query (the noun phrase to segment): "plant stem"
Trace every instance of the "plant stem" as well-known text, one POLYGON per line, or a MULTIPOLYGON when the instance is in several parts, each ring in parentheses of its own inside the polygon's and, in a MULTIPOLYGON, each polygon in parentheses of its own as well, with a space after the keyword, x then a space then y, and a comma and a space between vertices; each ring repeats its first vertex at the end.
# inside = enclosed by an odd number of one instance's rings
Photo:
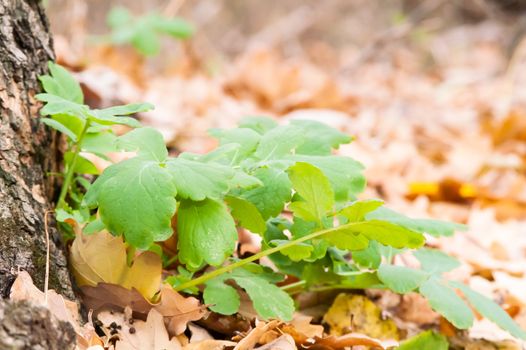
POLYGON ((81 145, 90 123, 89 120, 86 120, 84 127, 77 141, 74 145, 74 149, 73 156, 71 161, 68 165, 64 180, 59 197, 57 204, 57 209, 62 208, 65 204, 65 199, 71 185, 71 183, 74 173, 75 166, 81 149, 81 145))
POLYGON ((294 246, 298 244, 312 239, 326 234, 351 227, 362 222, 353 222, 338 227, 321 230, 288 242, 279 246, 278 246, 264 250, 254 255, 226 266, 219 268, 190 281, 184 283, 174 288, 176 292, 199 285, 213 278, 236 269, 261 258, 283 250, 294 246))
POLYGON ((280 287, 283 291, 286 291, 290 293, 294 293, 294 290, 299 287, 302 288, 299 290, 302 290, 306 283, 306 281, 302 280, 280 287))

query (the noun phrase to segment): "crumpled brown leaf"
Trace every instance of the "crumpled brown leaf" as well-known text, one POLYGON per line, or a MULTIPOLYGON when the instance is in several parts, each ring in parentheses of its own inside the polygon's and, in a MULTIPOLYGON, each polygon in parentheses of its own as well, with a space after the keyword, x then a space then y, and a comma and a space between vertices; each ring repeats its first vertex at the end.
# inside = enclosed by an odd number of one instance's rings
POLYGON ((178 293, 170 286, 166 284, 162 285, 159 297, 159 302, 155 304, 151 303, 147 300, 135 289, 127 289, 118 285, 103 283, 99 283, 96 287, 86 286, 81 287, 84 297, 83 301, 87 307, 95 311, 98 311, 105 308, 122 309, 129 307, 139 317, 145 317, 153 309, 160 313, 167 320, 167 328, 171 335, 177 335, 183 333, 188 322, 198 320, 205 316, 207 312, 205 306, 201 305, 198 299, 191 297, 184 297, 178 293))
POLYGON ((108 311, 104 311, 99 314, 98 318, 106 329, 110 329, 113 322, 119 327, 117 332, 119 337, 115 345, 115 350, 179 350, 183 348, 180 343, 174 336, 171 340, 165 327, 163 316, 155 309, 151 309, 147 317, 146 322, 139 320, 135 320, 130 324, 130 316, 125 315, 132 313, 112 313, 108 311))
POLYGON ((364 346, 369 346, 379 348, 384 350, 396 347, 400 344, 394 340, 382 340, 369 337, 363 334, 357 333, 350 333, 339 337, 331 336, 324 338, 316 338, 315 343, 311 346, 306 348, 313 350, 337 350, 359 345, 364 346))
POLYGON ((268 332, 272 331, 278 327, 282 323, 277 320, 273 320, 269 322, 258 322, 254 328, 242 339, 239 342, 235 347, 234 350, 249 350, 254 348, 268 332))
POLYGON ((11 288, 10 295, 10 299, 18 301, 27 301, 48 308, 51 313, 61 321, 69 322, 73 327, 77 335, 77 346, 79 350, 83 350, 98 345, 102 345, 102 342, 96 333, 93 327, 88 323, 81 327, 79 319, 78 307, 76 303, 65 299, 53 290, 49 290, 45 293, 39 290, 33 283, 31 276, 25 271, 20 271, 11 288), (47 295, 47 304, 46 301, 46 293, 47 295))
POLYGON ((126 247, 121 237, 115 237, 105 231, 90 235, 78 234, 72 243, 70 254, 70 261, 74 275, 79 286, 95 286, 100 282, 117 284, 129 289, 134 288, 146 298, 151 300, 158 291, 161 283, 162 262, 158 255, 149 251, 143 252, 135 258, 132 267, 127 265, 126 247))

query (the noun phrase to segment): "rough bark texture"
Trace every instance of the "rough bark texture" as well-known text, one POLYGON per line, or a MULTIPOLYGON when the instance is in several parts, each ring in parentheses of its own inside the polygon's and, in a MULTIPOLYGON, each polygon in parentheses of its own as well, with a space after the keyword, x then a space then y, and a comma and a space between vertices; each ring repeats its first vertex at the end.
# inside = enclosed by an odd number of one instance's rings
MULTIPOLYGON (((37 0, 0 0, 0 254, 0 296, 6 297, 18 269, 28 271, 38 288, 43 289, 45 273, 46 249, 44 213, 52 207, 49 200, 53 188, 45 174, 56 168, 56 139, 38 120, 38 104, 33 97, 35 93, 40 91, 38 76, 46 71, 47 61, 53 58, 52 42, 48 30, 48 24, 42 8, 37 0)), ((69 298, 74 298, 64 253, 59 248, 59 242, 56 230, 50 224, 49 231, 51 236, 50 287, 69 298)))
POLYGON ((66 322, 59 321, 50 314, 48 310, 41 307, 35 307, 24 302, 13 303, 4 301, 0 299, 0 349, 20 350, 24 349, 39 350, 67 350, 75 348, 75 341, 76 335, 72 325, 66 322))

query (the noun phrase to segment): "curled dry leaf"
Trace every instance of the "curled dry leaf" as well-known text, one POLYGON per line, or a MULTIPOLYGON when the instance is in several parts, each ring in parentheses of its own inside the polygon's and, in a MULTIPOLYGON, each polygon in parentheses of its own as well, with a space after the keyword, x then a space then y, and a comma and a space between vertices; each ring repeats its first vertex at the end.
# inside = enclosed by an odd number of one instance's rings
POLYGON ((321 338, 323 334, 323 326, 319 325, 315 325, 311 324, 312 317, 307 316, 297 313, 296 312, 293 319, 290 323, 281 325, 279 329, 283 332, 291 336, 296 344, 303 345, 313 341, 315 337, 321 338))
POLYGON ((206 308, 195 298, 191 297, 185 298, 173 290, 169 285, 165 284, 161 287, 160 300, 157 304, 152 304, 147 300, 135 289, 127 289, 119 285, 103 283, 99 283, 96 287, 86 286, 81 287, 84 297, 84 302, 87 307, 95 311, 105 308, 122 309, 129 307, 139 317, 145 317, 153 308, 166 318, 168 330, 173 335, 177 335, 182 333, 186 328, 187 322, 199 320, 206 315, 206 308))
POLYGON ((60 320, 70 322, 77 330, 79 323, 79 316, 77 306, 77 304, 64 298, 53 290, 47 290, 47 305, 46 302, 46 294, 38 289, 33 283, 31 276, 25 271, 20 271, 11 288, 10 295, 10 299, 17 301, 28 301, 38 305, 47 307, 51 312, 55 316, 60 320))
POLYGON ((258 322, 255 328, 253 329, 242 339, 239 342, 235 347, 234 350, 250 350, 254 348, 268 332, 272 331, 278 327, 281 323, 280 321, 274 320, 267 323, 263 322, 258 322))
POLYGON ((297 348, 293 337, 287 334, 284 334, 278 338, 273 341, 266 344, 260 347, 255 348, 254 350, 296 350, 297 348))
POLYGON ((207 314, 206 308, 200 304, 198 299, 191 297, 185 298, 175 291, 167 284, 163 284, 161 290, 160 303, 153 306, 159 313, 168 318, 169 322, 167 328, 170 333, 176 335, 182 333, 186 328, 187 322, 199 320, 207 314))
POLYGON ((205 340, 195 343, 191 343, 187 345, 182 349, 185 350, 222 350, 226 348, 231 348, 235 346, 236 344, 235 342, 222 340, 214 340, 208 339, 210 340, 205 340))
POLYGON ((106 311, 100 313, 98 319, 102 322, 104 327, 108 330, 112 329, 114 334, 117 330, 118 339, 115 345, 115 350, 180 350, 182 347, 179 341, 174 336, 171 340, 166 329, 163 317, 157 310, 151 309, 145 322, 140 320, 135 320, 131 323, 129 317, 122 313, 113 313, 106 311), (113 322, 117 327, 111 327, 113 322))
POLYGON ((311 346, 306 348, 314 350, 335 350, 347 348, 354 346, 368 346, 385 350, 397 347, 400 344, 394 340, 382 340, 369 337, 363 334, 357 333, 350 333, 339 337, 331 336, 324 338, 316 338, 315 343, 311 346))
POLYGON ((160 257, 155 253, 148 251, 142 253, 135 258, 132 267, 127 266, 126 247, 121 237, 116 237, 106 232, 101 232, 89 236, 78 234, 73 242, 70 253, 70 261, 74 275, 79 286, 95 286, 99 283, 106 283, 117 284, 129 289, 134 288, 146 298, 151 301, 159 289, 161 282, 162 263, 160 257))
POLYGON ((147 301, 136 289, 127 289, 119 285, 106 283, 100 283, 94 287, 86 285, 80 288, 83 295, 83 302, 86 308, 96 311, 106 308, 114 309, 123 309, 128 306, 136 313, 145 318, 152 307, 152 304, 147 301))
POLYGON ((46 301, 46 294, 38 289, 33 283, 31 276, 25 271, 21 271, 18 275, 14 282, 10 292, 10 299, 17 301, 27 301, 37 305, 46 307, 58 319, 62 321, 69 322, 73 327, 77 335, 77 346, 79 350, 83 350, 97 345, 101 345, 102 342, 91 325, 87 324, 81 327, 79 321, 79 316, 77 304, 64 298, 53 290, 47 290, 47 304, 46 301))

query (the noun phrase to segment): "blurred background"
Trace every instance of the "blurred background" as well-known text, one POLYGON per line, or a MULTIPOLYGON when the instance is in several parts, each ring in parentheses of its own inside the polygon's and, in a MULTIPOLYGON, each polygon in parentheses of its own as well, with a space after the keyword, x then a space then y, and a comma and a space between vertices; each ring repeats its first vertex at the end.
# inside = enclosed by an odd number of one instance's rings
MULTIPOLYGON (((172 153, 184 151, 207 152, 217 144, 206 132, 208 128, 233 126, 246 115, 269 115, 284 123, 295 118, 319 120, 352 134, 356 140, 339 151, 364 163, 369 186, 363 198, 382 197, 393 207, 413 217, 433 217, 467 223, 470 232, 432 243, 468 263, 465 273, 485 288, 502 288, 510 296, 526 304, 523 275, 526 255, 526 0, 383 0, 279 1, 237 0, 166 1, 48 0, 46 5, 59 62, 74 71, 84 88, 88 103, 94 107, 144 101, 153 103, 157 109, 138 117, 162 132, 172 153)), ((526 312, 517 319, 526 325, 526 312)))

